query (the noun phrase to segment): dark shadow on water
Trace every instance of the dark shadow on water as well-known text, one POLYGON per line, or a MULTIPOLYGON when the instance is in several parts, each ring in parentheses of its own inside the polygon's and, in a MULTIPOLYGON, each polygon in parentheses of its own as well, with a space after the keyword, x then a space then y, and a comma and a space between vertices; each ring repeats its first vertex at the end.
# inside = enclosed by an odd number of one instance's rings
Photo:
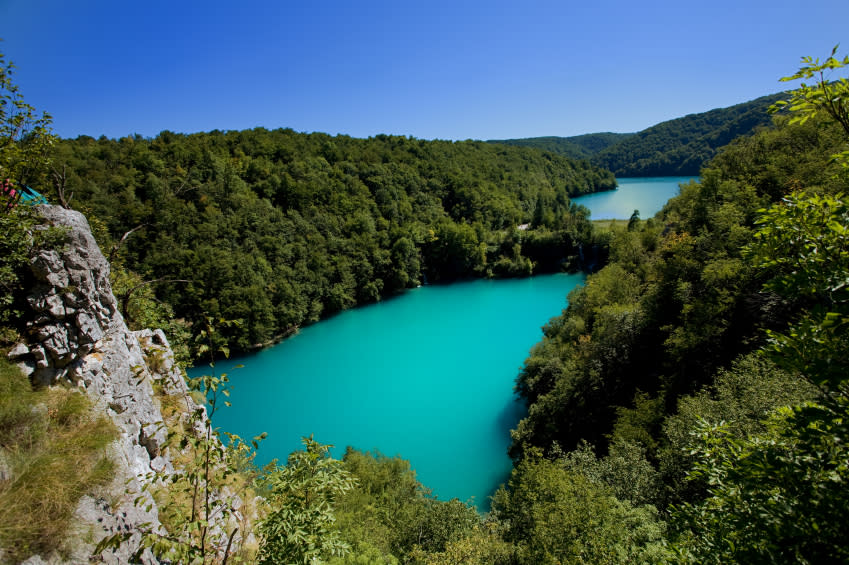
MULTIPOLYGON (((515 428, 520 420, 527 415, 527 409, 523 400, 514 397, 503 406, 496 420, 496 426, 499 433, 504 435, 509 441, 509 436, 510 430, 515 428)), ((490 496, 493 495, 500 485, 504 484, 510 479, 510 470, 506 470, 491 486, 490 496)), ((488 496, 486 500, 476 500, 475 502, 479 512, 484 513, 490 511, 490 500, 488 496)))
POLYGON ((509 431, 515 428, 519 421, 527 415, 527 410, 524 401, 514 396, 500 411, 496 420, 496 425, 499 431, 509 436, 509 431))

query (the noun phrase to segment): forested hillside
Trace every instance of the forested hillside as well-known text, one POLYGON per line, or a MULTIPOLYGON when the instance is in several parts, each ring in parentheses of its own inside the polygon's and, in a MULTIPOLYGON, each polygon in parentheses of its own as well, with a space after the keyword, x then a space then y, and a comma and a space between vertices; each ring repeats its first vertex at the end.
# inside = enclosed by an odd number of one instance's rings
POLYGON ((749 135, 759 128, 772 126, 768 111, 769 106, 782 98, 783 94, 775 94, 732 106, 689 115, 658 124, 634 134, 597 133, 571 137, 545 137, 491 141, 497 143, 539 148, 570 157, 589 159, 596 165, 613 171, 616 176, 623 177, 679 176, 698 176, 701 167, 715 155, 718 149, 726 145, 739 136, 749 135))
MULTIPOLYGON (((515 433, 514 452, 517 456, 533 445, 549 448, 553 442, 570 449, 584 439, 604 447, 617 422, 617 407, 632 406, 638 401, 643 412, 653 410, 652 421, 674 407, 679 396, 691 393, 710 382, 718 369, 729 366, 736 357, 763 346, 766 330, 786 323, 791 304, 781 302, 775 294, 761 291, 766 275, 752 268, 752 258, 744 253, 744 247, 753 243, 758 212, 800 187, 815 187, 817 191, 836 195, 845 185, 846 173, 826 159, 843 143, 839 130, 818 124, 786 126, 763 133, 729 146, 702 171, 703 181, 682 187, 681 195, 671 200, 657 217, 643 222, 638 229, 610 233, 610 263, 573 294, 565 314, 552 320, 545 330, 546 338, 532 353, 520 378, 519 390, 534 408, 515 433), (661 398, 653 405, 650 398, 661 398)), ((652 426, 640 432, 660 431, 652 426)))
POLYGON ((117 140, 84 137, 59 143, 54 156, 55 181, 73 196, 73 205, 103 222, 102 246, 115 249, 110 259, 138 274, 115 284, 131 322, 144 323, 143 307, 133 301, 154 291, 157 298, 173 306, 176 318, 192 325, 204 315, 238 321, 226 338, 235 349, 248 349, 336 311, 377 300, 417 284, 474 276, 516 276, 558 269, 564 261, 575 260, 577 243, 590 237, 585 210, 572 205, 569 197, 614 187, 614 175, 586 163, 535 150, 469 142, 426 141, 383 135, 368 140, 261 129, 184 135, 163 132, 155 138, 128 137, 117 140), (531 230, 517 230, 520 224, 531 224, 531 230))
POLYGON ((629 177, 698 175, 701 167, 714 156, 719 148, 726 145, 739 136, 749 135, 760 127, 771 126, 771 121, 767 111, 770 105, 782 98, 784 94, 774 94, 729 107, 686 116, 655 125, 601 151, 592 157, 592 161, 613 171, 618 176, 629 177))
MULTIPOLYGON (((849 512, 845 483, 849 476, 847 441, 849 310, 849 200, 849 122, 846 106, 849 80, 794 93, 792 118, 724 148, 701 172, 701 183, 691 183, 654 218, 609 234, 610 263, 570 295, 569 308, 547 325, 544 340, 532 350, 516 386, 530 411, 513 432, 514 473, 508 485, 495 498, 496 515, 510 524, 504 538, 526 548, 538 563, 579 562, 577 550, 589 562, 619 562, 607 548, 615 547, 631 561, 697 563, 846 563, 849 557, 843 525, 849 512), (840 100, 834 113, 821 100, 840 100)), ((803 72, 795 78, 818 76, 803 72)))
POLYGON ((533 147, 572 158, 581 159, 589 159, 595 154, 636 134, 630 133, 616 133, 604 132, 568 137, 559 137, 553 136, 517 139, 491 140, 487 142, 527 147, 533 147))

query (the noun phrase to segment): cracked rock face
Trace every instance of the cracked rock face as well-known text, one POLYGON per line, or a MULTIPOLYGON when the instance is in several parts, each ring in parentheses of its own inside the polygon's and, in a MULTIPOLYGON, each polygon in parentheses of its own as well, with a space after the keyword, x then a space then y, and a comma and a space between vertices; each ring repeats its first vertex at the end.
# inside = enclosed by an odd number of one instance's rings
MULTIPOLYGON (((113 420, 120 432, 120 438, 111 446, 111 454, 118 467, 109 501, 85 496, 77 509, 78 522, 88 531, 81 537, 78 555, 72 556, 70 563, 86 562, 97 540, 120 531, 133 531, 140 523, 159 524, 157 506, 141 487, 148 474, 163 469, 174 470, 171 462, 162 451, 166 433, 159 404, 154 394, 153 383, 158 381, 166 394, 179 395, 191 402, 181 371, 176 365, 168 342, 161 330, 129 331, 122 317, 109 280, 109 265, 98 247, 82 214, 55 206, 40 206, 39 211, 48 224, 69 227, 69 243, 61 250, 39 251, 30 264, 37 282, 27 299, 36 314, 28 324, 28 342, 17 344, 8 354, 34 381, 44 385, 71 384, 82 388, 94 402, 96 410, 101 410, 113 420), (132 502, 140 495, 151 504, 148 511, 132 502)), ((127 563, 138 542, 138 533, 130 543, 116 553, 103 553, 98 560, 109 563, 127 563)), ((151 564, 157 562, 148 551, 142 561, 151 564)))
POLYGON ((68 364, 93 350, 96 344, 110 332, 123 324, 109 280, 109 266, 92 235, 85 217, 80 213, 53 206, 42 206, 38 210, 49 224, 68 227, 68 244, 62 250, 40 250, 32 260, 31 267, 36 283, 27 300, 36 315, 29 325, 29 333, 35 338, 31 353, 34 363, 24 366, 34 381, 49 385, 66 376, 68 364))

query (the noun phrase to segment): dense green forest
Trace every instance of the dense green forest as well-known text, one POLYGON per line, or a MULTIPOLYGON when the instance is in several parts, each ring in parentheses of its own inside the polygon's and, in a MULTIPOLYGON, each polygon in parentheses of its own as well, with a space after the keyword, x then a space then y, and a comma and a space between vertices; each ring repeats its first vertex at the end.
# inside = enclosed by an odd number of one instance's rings
POLYGON ((769 106, 782 98, 784 94, 774 94, 736 105, 681 117, 658 124, 634 134, 597 133, 565 138, 549 137, 493 141, 499 143, 539 148, 572 157, 589 159, 596 165, 610 170, 620 177, 682 176, 698 176, 701 167, 717 153, 718 149, 726 145, 739 136, 749 135, 759 128, 772 126, 767 110, 769 106))
POLYGON ((488 140, 489 143, 498 143, 517 146, 532 147, 576 159, 590 159, 599 152, 637 134, 631 133, 618 133, 604 132, 568 137, 562 137, 552 136, 516 139, 494 140, 488 140))
POLYGON ((111 259, 139 276, 118 283, 117 295, 126 302, 125 313, 137 326, 149 323, 135 299, 152 289, 143 283, 152 280, 156 297, 173 307, 175 317, 194 326, 203 315, 240 321, 226 336, 234 349, 244 350, 270 341, 322 316, 390 295, 419 284, 475 276, 524 276, 535 272, 556 270, 577 257, 577 245, 591 237, 586 210, 572 204, 569 197, 614 187, 613 175, 590 164, 535 150, 469 142, 429 141, 382 135, 367 140, 260 128, 248 131, 215 132, 187 135, 164 132, 152 139, 131 136, 117 140, 85 137, 57 142, 53 157, 54 179, 73 195, 73 205, 102 223, 99 233, 104 249, 116 249, 111 259))

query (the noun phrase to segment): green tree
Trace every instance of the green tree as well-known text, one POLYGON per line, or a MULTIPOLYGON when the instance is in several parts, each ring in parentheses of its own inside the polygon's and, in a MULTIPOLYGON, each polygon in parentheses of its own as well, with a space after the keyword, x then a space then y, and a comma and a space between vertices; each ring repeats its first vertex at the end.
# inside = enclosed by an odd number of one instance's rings
POLYGON ((627 227, 628 231, 633 231, 638 228, 640 220, 640 215, 639 210, 635 209, 628 221, 627 227))
POLYGON ((665 527, 653 506, 637 506, 618 500, 607 486, 594 481, 580 473, 569 470, 559 462, 533 457, 527 457, 514 468, 507 488, 502 487, 493 498, 493 512, 498 519, 509 526, 505 535, 506 540, 521 546, 522 563, 534 564, 613 563, 656 562, 661 553, 661 542, 665 527))
MULTIPOLYGON (((14 65, 6 62, 4 55, 0 51, 0 184, 16 189, 18 183, 32 182, 45 173, 49 160, 50 149, 56 138, 50 131, 51 118, 46 112, 38 116, 34 107, 27 103, 13 81, 14 65)), ((35 247, 47 244, 47 239, 55 239, 56 233, 46 234, 31 230, 38 219, 28 210, 17 208, 9 210, 5 199, 0 197, 0 324, 4 325, 15 322, 21 316, 27 264, 35 247)))
POLYGON ((790 299, 807 305, 798 321, 784 332, 770 331, 770 351, 775 354, 778 363, 792 371, 797 371, 826 391, 837 391, 843 386, 849 373, 849 203, 843 195, 828 196, 801 192, 787 196, 780 204, 762 212, 759 222, 762 226, 748 250, 756 266, 773 275, 765 287, 790 299))
POLYGON ((660 485, 658 473, 646 458, 645 450, 637 443, 631 443, 622 439, 617 439, 610 445, 608 454, 598 458, 590 445, 583 444, 573 451, 564 454, 556 453, 557 459, 566 470, 580 474, 597 484, 608 486, 619 500, 628 501, 637 506, 648 504, 654 504, 658 501, 660 485))
POLYGON ((259 526, 261 543, 258 561, 263 564, 313 563, 348 554, 351 548, 341 538, 340 532, 335 528, 335 505, 338 498, 351 490, 355 483, 354 479, 342 466, 341 462, 329 456, 331 446, 318 443, 310 437, 303 439, 305 449, 290 454, 286 465, 275 468, 266 478, 270 490, 267 498, 271 509, 268 515, 259 526))
POLYGON ((31 228, 36 223, 31 214, 26 214, 22 212, 13 211, 5 214, 0 213, 0 267, 0 324, 6 325, 15 321, 22 313, 24 306, 22 302, 24 286, 25 266, 29 263, 33 246, 33 235, 31 228))
POLYGON ((711 424, 703 422, 699 430, 698 460, 691 477, 706 482, 709 496, 702 502, 682 505, 672 520, 683 525, 674 548, 680 561, 704 563, 845 562, 849 559, 843 524, 849 499, 844 485, 849 478, 849 369, 846 346, 849 330, 849 209, 841 196, 823 196, 799 193, 763 212, 755 242, 749 249, 755 265, 772 276, 765 287, 808 305, 786 332, 772 332, 767 351, 779 366, 801 375, 822 392, 812 401, 781 409, 771 417, 764 432, 743 438, 734 437, 725 423, 711 424))
POLYGON ((343 461, 344 468, 356 478, 355 487, 339 499, 336 506, 337 525, 344 538, 354 549, 348 557, 336 561, 347 563, 357 563, 368 554, 379 563, 395 560, 405 563, 425 563, 448 549, 448 545, 483 533, 481 517, 474 508, 455 499, 444 502, 430 496, 430 491, 418 482, 409 462, 398 457, 389 457, 379 454, 364 453, 348 448, 343 461))
POLYGON ((705 495, 706 486, 703 480, 687 476, 692 470, 701 441, 695 430, 704 425, 720 426, 736 440, 762 435, 767 431, 767 420, 773 412, 782 407, 801 404, 817 397, 818 390, 802 378, 781 369, 758 350, 734 360, 730 368, 719 371, 712 384, 697 393, 679 398, 677 412, 664 421, 664 445, 659 455, 659 467, 672 502, 692 501, 705 495))
POLYGON ((849 478, 849 450, 846 446, 849 429, 846 416, 849 404, 842 398, 837 405, 811 404, 781 410, 771 419, 764 434, 743 439, 734 438, 723 424, 711 426, 705 423, 698 430, 699 448, 695 451, 698 461, 691 476, 708 484, 708 497, 701 503, 683 505, 673 511, 670 522, 676 524, 678 530, 672 545, 676 561, 690 563, 845 563, 849 557, 845 541, 845 516, 849 501, 844 484, 849 478))
POLYGON ((446 543, 444 551, 429 553, 421 551, 414 552, 414 562, 418 565, 512 565, 517 563, 517 548, 513 545, 502 540, 489 526, 494 526, 494 524, 486 524, 471 532, 465 537, 453 539, 446 543))
POLYGON ((44 111, 39 117, 34 107, 26 102, 17 85, 13 83, 14 65, 10 62, 6 62, 4 55, 0 51, 0 180, 6 179, 25 184, 38 180, 46 171, 46 166, 50 163, 49 154, 56 137, 50 132, 51 116, 44 111))

